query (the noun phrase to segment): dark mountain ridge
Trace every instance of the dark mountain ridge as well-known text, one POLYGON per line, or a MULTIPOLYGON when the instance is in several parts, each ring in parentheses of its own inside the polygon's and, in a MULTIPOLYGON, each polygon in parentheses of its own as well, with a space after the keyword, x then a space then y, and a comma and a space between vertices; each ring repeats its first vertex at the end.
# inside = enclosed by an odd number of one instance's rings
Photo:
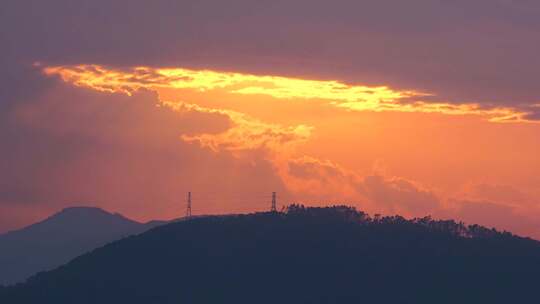
POLYGON ((42 221, 19 230, 0 235, 0 284, 11 284, 22 281, 40 271, 51 270, 86 252, 110 242, 134 234, 138 234, 161 223, 155 222, 144 224, 126 218, 119 214, 113 214, 98 208, 88 207, 72 207, 65 209, 42 221))
POLYGON ((435 221, 428 218, 408 220, 401 217, 372 217, 348 207, 310 208, 291 206, 286 212, 201 218, 164 225, 138 235, 125 238, 88 253, 53 271, 37 274, 26 283, 0 290, 0 303, 67 303, 312 303, 532 303, 536 298, 536 280, 540 273, 540 242, 474 225, 468 226, 452 221, 435 221))

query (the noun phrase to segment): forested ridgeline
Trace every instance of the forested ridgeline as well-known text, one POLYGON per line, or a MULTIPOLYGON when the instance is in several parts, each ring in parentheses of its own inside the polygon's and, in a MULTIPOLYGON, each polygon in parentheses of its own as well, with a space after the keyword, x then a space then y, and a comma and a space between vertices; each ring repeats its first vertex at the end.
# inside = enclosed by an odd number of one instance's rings
POLYGON ((282 212, 229 216, 204 217, 160 226, 140 235, 129 237, 90 252, 55 270, 36 275, 26 283, 0 290, 0 303, 101 303, 376 303, 514 303, 534 300, 537 279, 540 274, 540 245, 537 241, 474 225, 424 218, 408 220, 398 216, 386 217, 372 216, 348 207, 308 208, 294 204, 282 212))

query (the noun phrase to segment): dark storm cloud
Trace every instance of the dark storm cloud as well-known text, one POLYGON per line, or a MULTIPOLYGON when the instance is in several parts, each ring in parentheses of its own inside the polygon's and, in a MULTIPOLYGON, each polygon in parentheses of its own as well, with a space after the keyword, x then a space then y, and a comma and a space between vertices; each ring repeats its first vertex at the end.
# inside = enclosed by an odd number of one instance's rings
POLYGON ((242 0, 223 1, 195 0, 173 1, 169 0, 147 1, 140 0, 90 1, 51 0, 4 0, 0 21, 2 45, 7 46, 2 52, 29 61, 42 61, 52 64, 94 63, 116 65, 167 65, 214 68, 270 74, 279 74, 338 79, 369 84, 388 84, 396 87, 419 89, 437 94, 439 100, 455 102, 475 102, 520 106, 538 102, 539 91, 538 80, 540 41, 536 38, 540 27, 540 3, 536 1, 479 0, 475 1, 431 1, 426 0, 394 1, 389 0, 349 1, 295 0, 266 2, 242 0))

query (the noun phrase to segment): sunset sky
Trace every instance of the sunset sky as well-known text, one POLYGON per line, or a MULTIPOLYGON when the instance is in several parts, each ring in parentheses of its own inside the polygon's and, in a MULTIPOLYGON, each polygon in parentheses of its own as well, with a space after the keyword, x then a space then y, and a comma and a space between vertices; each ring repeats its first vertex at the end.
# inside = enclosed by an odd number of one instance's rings
POLYGON ((530 0, 419 0, 399 1, 381 0, 353 1, 289 0, 285 1, 139 0, 3 0, 0 17, 0 233, 28 225, 68 206, 97 206, 142 221, 183 217, 186 192, 193 192, 193 214, 233 213, 269 210, 271 192, 277 192, 280 207, 297 201, 309 205, 349 204, 373 214, 398 214, 408 217, 429 215, 485 225, 540 239, 540 1, 530 0))

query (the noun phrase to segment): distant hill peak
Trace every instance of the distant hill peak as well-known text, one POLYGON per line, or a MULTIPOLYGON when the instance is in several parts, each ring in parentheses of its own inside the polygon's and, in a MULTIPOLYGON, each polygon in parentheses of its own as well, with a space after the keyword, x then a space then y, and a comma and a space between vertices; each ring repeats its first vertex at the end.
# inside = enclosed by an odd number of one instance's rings
POLYGON ((59 212, 50 217, 63 216, 111 216, 125 218, 124 216, 118 213, 112 213, 98 207, 78 206, 73 207, 68 207, 63 209, 59 212))
POLYGON ((23 236, 25 237, 34 238, 38 235, 47 239, 55 239, 57 234, 64 235, 77 235, 78 233, 91 234, 99 233, 108 234, 108 230, 130 230, 139 228, 147 225, 130 219, 118 213, 112 213, 97 207, 82 207, 73 207, 65 208, 58 212, 38 222, 18 230, 12 231, 1 236, 8 237, 23 236))
POLYGON ((56 213, 57 214, 111 214, 111 213, 103 209, 98 207, 82 206, 75 206, 73 207, 68 207, 61 210, 60 212, 56 213))
POLYGON ((92 212, 93 211, 97 211, 101 212, 110 213, 99 207, 87 206, 70 206, 72 207, 67 207, 62 209, 60 212, 71 212, 88 211, 92 212))
POLYGON ((97 207, 78 206, 66 208, 36 223, 18 230, 9 232, 0 236, 0 285, 21 282, 37 272, 52 269, 65 263, 79 255, 109 243, 127 236, 137 234, 164 223, 157 221, 145 224, 134 221, 118 213, 112 213, 97 207))

